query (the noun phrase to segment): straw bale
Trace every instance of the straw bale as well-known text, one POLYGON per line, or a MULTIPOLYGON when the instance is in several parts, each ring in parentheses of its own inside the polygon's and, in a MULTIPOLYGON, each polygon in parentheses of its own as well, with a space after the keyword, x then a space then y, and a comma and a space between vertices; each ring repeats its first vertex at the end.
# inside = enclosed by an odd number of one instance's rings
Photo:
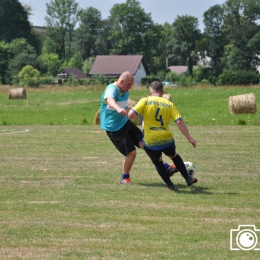
POLYGON ((95 115, 94 120, 94 124, 96 125, 100 125, 100 110, 99 108, 95 115))
POLYGON ((229 99, 229 110, 231 114, 236 114, 251 113, 255 114, 256 112, 256 102, 255 95, 252 93, 248 94, 234 96, 230 96, 229 99))
POLYGON ((8 93, 9 99, 26 99, 27 97, 26 90, 23 88, 13 88, 15 89, 10 89, 8 93))
POLYGON ((170 94, 163 94, 163 98, 164 98, 172 102, 172 95, 170 94))
MULTIPOLYGON (((137 103, 136 101, 129 99, 128 99, 126 107, 127 112, 128 111, 136 105, 137 103)), ((100 125, 100 108, 96 113, 95 115, 94 122, 95 125, 100 125)), ((137 115, 137 117, 132 120, 132 121, 138 125, 142 125, 142 115, 137 115)))

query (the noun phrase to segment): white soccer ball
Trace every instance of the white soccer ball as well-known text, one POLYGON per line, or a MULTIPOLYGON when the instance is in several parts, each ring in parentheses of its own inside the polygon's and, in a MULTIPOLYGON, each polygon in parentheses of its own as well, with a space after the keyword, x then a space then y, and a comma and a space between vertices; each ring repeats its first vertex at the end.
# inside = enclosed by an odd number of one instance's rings
POLYGON ((188 172, 188 174, 190 177, 194 176, 195 172, 196 172, 196 168, 194 164, 191 162, 184 162, 186 168, 188 172))

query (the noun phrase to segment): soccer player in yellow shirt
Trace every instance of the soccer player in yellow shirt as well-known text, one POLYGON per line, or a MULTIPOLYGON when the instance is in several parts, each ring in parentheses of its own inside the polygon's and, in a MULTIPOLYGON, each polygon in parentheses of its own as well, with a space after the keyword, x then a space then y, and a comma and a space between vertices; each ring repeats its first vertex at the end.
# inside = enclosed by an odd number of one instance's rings
POLYGON ((165 167, 162 160, 162 153, 163 153, 171 158, 175 166, 185 179, 188 186, 192 185, 198 181, 196 178, 189 176, 184 163, 180 155, 176 151, 175 141, 172 133, 169 129, 169 123, 171 119, 176 123, 178 128, 186 138, 193 146, 195 149, 196 145, 196 140, 191 137, 186 125, 174 104, 162 97, 164 93, 163 84, 158 81, 154 81, 150 86, 150 96, 143 98, 129 111, 128 116, 131 119, 139 114, 143 114, 143 143, 145 151, 150 158, 159 174, 167 186, 169 190, 176 190, 165 167))

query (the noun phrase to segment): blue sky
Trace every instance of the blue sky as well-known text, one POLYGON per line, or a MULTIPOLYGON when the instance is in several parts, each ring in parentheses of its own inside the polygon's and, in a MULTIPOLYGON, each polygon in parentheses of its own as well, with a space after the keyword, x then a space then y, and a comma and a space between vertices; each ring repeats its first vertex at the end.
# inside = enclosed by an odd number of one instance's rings
MULTIPOLYGON (((225 3, 225 0, 158 0, 139 0, 141 7, 147 13, 151 13, 152 18, 155 23, 162 24, 165 22, 173 23, 177 16, 178 15, 190 15, 199 18, 199 27, 202 31, 204 30, 203 19, 203 13, 209 9, 212 6, 225 3)), ((105 19, 109 16, 110 12, 109 12, 113 5, 119 3, 125 3, 126 0, 85 0, 76 0, 80 7, 84 9, 89 7, 93 7, 99 10, 102 15, 102 19, 105 19)), ((50 2, 50 0, 20 0, 20 2, 30 4, 33 10, 33 15, 29 17, 31 22, 36 26, 44 26, 46 25, 44 17, 46 16, 46 3, 50 2)))

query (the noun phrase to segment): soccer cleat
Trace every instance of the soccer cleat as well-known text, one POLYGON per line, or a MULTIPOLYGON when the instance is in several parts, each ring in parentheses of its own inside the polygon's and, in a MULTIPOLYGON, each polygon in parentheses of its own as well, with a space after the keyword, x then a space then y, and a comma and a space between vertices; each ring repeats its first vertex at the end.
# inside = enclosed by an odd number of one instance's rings
POLYGON ((190 186, 196 183, 197 183, 198 180, 195 178, 191 177, 187 182, 187 185, 190 186))
POLYGON ((174 186, 169 186, 168 185, 167 190, 171 191, 175 191, 176 190, 174 186))
POLYGON ((178 170, 175 166, 176 165, 170 165, 167 170, 169 174, 169 177, 172 177, 173 175, 174 174, 179 171, 178 170))
POLYGON ((123 184, 133 184, 133 182, 129 179, 131 178, 124 178, 126 179, 122 179, 120 183, 123 184))

